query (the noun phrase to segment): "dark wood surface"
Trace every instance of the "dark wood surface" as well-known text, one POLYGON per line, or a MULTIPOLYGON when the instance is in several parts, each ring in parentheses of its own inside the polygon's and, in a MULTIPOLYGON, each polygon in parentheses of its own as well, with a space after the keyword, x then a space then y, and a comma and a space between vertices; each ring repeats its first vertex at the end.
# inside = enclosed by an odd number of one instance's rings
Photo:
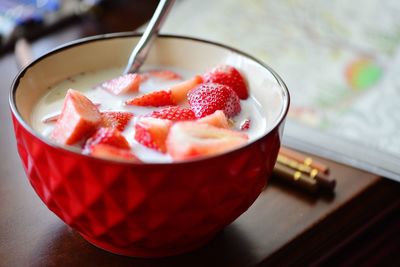
MULTIPOLYGON (((0 156, 0 266, 189 266, 249 266, 266 265, 271 266, 308 265, 313 264, 334 266, 351 263, 352 265, 372 263, 383 264, 400 262, 395 249, 399 243, 399 232, 400 188, 399 184, 353 168, 321 159, 331 167, 332 174, 337 178, 337 186, 334 195, 312 195, 275 180, 267 187, 250 209, 203 247, 195 251, 180 256, 157 259, 144 259, 124 257, 109 253, 95 247, 87 242, 75 231, 67 226, 51 212, 44 205, 36 195, 25 176, 16 149, 8 104, 9 87, 18 71, 13 53, 9 53, 0 57, 0 156), (392 256, 390 262, 384 259, 392 256)), ((62 43, 90 34, 107 31, 128 30, 127 26, 112 16, 103 16, 100 24, 83 21, 33 42, 34 52, 37 56, 62 43)), ((155 6, 155 2, 138 1, 135 10, 137 17, 128 16, 128 10, 123 17, 133 28, 142 24, 151 14, 155 6)))

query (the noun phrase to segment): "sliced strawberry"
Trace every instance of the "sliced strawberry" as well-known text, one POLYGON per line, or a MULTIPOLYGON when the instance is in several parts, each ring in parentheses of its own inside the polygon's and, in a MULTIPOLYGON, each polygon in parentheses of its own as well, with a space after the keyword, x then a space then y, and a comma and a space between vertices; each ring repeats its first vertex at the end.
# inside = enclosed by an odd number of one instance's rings
POLYGON ((251 120, 249 119, 245 119, 240 125, 240 130, 248 130, 250 128, 250 124, 251 120))
POLYGON ((151 70, 153 71, 149 71, 142 74, 142 76, 146 77, 154 77, 159 79, 168 80, 181 80, 182 78, 182 76, 177 73, 170 70, 151 70))
POLYGON ((243 77, 237 69, 232 66, 228 65, 220 65, 203 75, 204 83, 216 83, 225 85, 229 86, 236 92, 240 99, 248 99, 248 90, 247 86, 243 77))
POLYGON ((126 94, 126 93, 137 92, 139 88, 141 81, 141 76, 138 74, 127 74, 120 76, 109 81, 104 82, 101 86, 104 89, 115 95, 126 94))
POLYGON ((149 117, 141 117, 135 125, 135 140, 141 144, 148 147, 159 151, 165 153, 166 149, 165 141, 167 137, 170 128, 172 124, 172 122, 168 120, 161 119, 149 117))
POLYGON ((219 128, 206 124, 194 122, 176 122, 171 128, 166 143, 168 152, 174 160, 185 160, 200 156, 208 156, 217 154, 232 150, 246 143, 248 139, 247 135, 243 133, 231 130, 219 128))
POLYGON ((90 155, 107 159, 116 160, 120 160, 127 161, 135 163, 139 163, 142 161, 134 155, 130 150, 125 149, 121 149, 117 147, 111 145, 103 144, 98 144, 91 147, 90 155))
POLYGON ((204 81, 200 75, 197 75, 192 78, 188 80, 184 81, 169 88, 171 92, 171 96, 173 100, 174 103, 179 103, 187 99, 187 95, 189 91, 193 89, 204 81))
POLYGON ((229 124, 228 120, 223 111, 219 110, 217 110, 212 114, 204 117, 197 120, 198 123, 205 123, 219 128, 223 128, 227 129, 229 128, 229 124))
MULTIPOLYGON (((56 114, 45 115, 47 116, 43 117, 41 121, 44 123, 47 123, 56 122, 60 116, 60 113, 56 113, 56 114)), ((93 104, 97 107, 99 107, 102 105, 99 103, 95 103, 93 104)))
POLYGON ((193 78, 182 82, 171 87, 167 89, 158 91, 151 92, 146 94, 129 100, 125 102, 127 105, 148 106, 152 106, 157 107, 161 106, 176 105, 180 102, 186 99, 187 93, 192 89, 202 82, 202 77, 198 75, 193 78))
POLYGON ((119 131, 123 131, 133 116, 133 113, 129 112, 115 111, 104 111, 106 112, 101 112, 102 120, 101 124, 103 128, 104 127, 115 128, 119 130, 119 131))
POLYGON ((175 105, 175 104, 172 99, 170 91, 154 91, 141 96, 136 97, 125 102, 127 105, 146 106, 151 106, 156 107, 170 105, 175 105))
POLYGON ((189 92, 188 97, 188 101, 191 108, 197 117, 200 118, 209 115, 213 113, 217 110, 222 110, 227 117, 233 117, 241 111, 240 100, 236 93, 228 86, 219 84, 208 83, 206 84, 202 84, 198 87, 189 92))
POLYGON ((99 128, 95 133, 95 134, 88 139, 85 144, 83 149, 84 153, 86 153, 90 154, 91 151, 93 147, 94 146, 98 144, 104 144, 116 147, 122 149, 130 149, 130 146, 128 142, 124 136, 122 135, 120 131, 114 128, 99 128))
POLYGON ((188 108, 183 108, 179 106, 170 106, 160 110, 152 112, 150 115, 150 117, 162 119, 167 119, 173 121, 177 121, 192 120, 196 119, 196 118, 192 110, 188 108))
POLYGON ((71 89, 69 89, 66 95, 61 113, 51 134, 52 139, 59 143, 69 145, 77 143, 94 132, 101 121, 101 116, 99 111, 95 104, 92 103, 89 99, 79 92, 71 89))

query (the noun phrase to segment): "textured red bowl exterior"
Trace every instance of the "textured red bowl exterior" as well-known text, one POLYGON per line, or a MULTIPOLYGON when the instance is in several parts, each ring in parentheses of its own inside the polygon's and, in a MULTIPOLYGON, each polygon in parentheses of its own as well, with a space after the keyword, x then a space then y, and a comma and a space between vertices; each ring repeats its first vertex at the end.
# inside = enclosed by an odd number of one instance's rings
POLYGON ((281 142, 284 121, 283 118, 274 129, 260 139, 244 147, 228 153, 195 161, 167 164, 136 164, 105 160, 82 155, 47 142, 27 127, 17 112, 11 100, 12 116, 18 149, 25 171, 35 191, 47 206, 51 210, 67 224, 78 231, 84 238, 99 247, 118 254, 146 257, 158 257, 179 254, 200 246, 209 240, 219 231, 247 210, 260 194, 272 172, 281 142))
POLYGON ((250 207, 261 192, 273 168, 280 145, 279 127, 260 140, 248 146, 230 153, 208 159, 178 164, 129 164, 107 161, 78 154, 59 148, 48 145, 25 129, 13 115, 14 126, 18 149, 25 170, 34 189, 46 205, 67 224, 79 231, 86 239, 97 246, 118 254, 148 257, 154 257, 178 254, 195 248, 205 243, 224 227, 229 224, 250 207))

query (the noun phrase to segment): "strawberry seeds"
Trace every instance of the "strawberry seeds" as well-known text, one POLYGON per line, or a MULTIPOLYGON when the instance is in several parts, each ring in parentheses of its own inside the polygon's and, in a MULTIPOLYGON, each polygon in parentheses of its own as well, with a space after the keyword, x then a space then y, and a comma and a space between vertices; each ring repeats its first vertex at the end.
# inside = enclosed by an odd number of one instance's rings
POLYGON ((187 160, 223 153, 237 148, 247 143, 249 139, 247 130, 251 127, 250 123, 240 126, 235 126, 235 118, 242 113, 241 100, 248 98, 248 90, 245 79, 235 67, 226 65, 220 65, 201 75, 196 75, 189 79, 184 80, 181 75, 171 70, 154 70, 142 73, 122 75, 102 83, 94 89, 108 93, 110 98, 120 98, 120 106, 113 109, 98 99, 92 102, 86 95, 86 91, 68 90, 60 113, 47 115, 42 123, 54 125, 49 136, 53 141, 63 145, 72 145, 82 148, 82 153, 102 158, 134 162, 142 162, 138 145, 168 156, 174 161, 187 160), (143 90, 144 83, 160 82, 166 86, 150 90, 143 90), (140 115, 129 111, 129 107, 135 107, 140 110, 140 115))

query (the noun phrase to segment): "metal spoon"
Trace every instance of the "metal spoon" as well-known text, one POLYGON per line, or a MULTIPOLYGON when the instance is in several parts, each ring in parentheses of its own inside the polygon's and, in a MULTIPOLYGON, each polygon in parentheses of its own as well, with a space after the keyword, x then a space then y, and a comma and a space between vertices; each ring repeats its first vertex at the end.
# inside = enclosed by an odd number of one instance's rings
POLYGON ((137 72, 144 62, 147 56, 149 51, 157 36, 161 27, 165 20, 175 0, 160 0, 160 1, 145 31, 137 44, 134 48, 129 58, 128 63, 124 71, 124 74, 133 73, 137 72))

